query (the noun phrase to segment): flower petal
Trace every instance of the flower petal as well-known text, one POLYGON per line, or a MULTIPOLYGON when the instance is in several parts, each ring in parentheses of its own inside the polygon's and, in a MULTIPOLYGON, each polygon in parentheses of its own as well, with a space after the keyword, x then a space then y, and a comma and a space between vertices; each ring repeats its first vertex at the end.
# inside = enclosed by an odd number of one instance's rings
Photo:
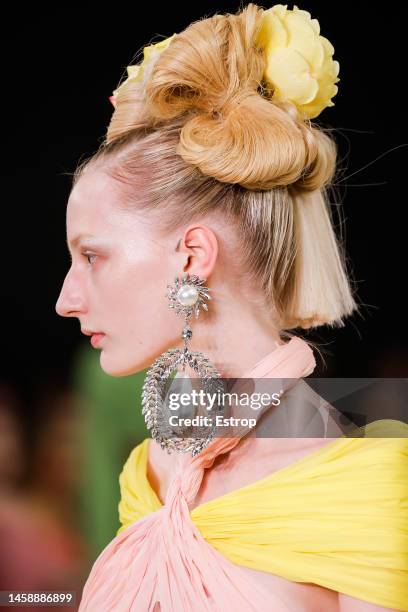
POLYGON ((288 12, 285 22, 289 33, 289 46, 297 49, 310 64, 314 69, 318 69, 322 65, 324 58, 324 50, 313 28, 310 23, 310 18, 307 22, 302 15, 303 11, 299 11, 298 13, 288 12))
POLYGON ((306 104, 312 101, 318 93, 318 79, 311 77, 309 63, 294 49, 288 48, 286 49, 280 49, 273 53, 268 59, 267 67, 265 73, 267 80, 274 85, 278 96, 283 99, 293 101, 296 105, 306 104))
POLYGON ((287 31, 278 15, 271 8, 266 11, 264 11, 262 25, 259 32, 257 41, 259 45, 263 47, 267 52, 271 52, 282 47, 286 47, 288 38, 287 31))
POLYGON ((272 86, 275 96, 283 100, 288 100, 297 106, 302 116, 311 118, 315 117, 327 106, 335 106, 331 99, 337 94, 338 89, 335 84, 340 80, 338 76, 340 67, 338 62, 333 60, 334 48, 328 39, 320 35, 320 25, 317 19, 313 19, 308 11, 301 10, 295 5, 293 10, 287 10, 287 5, 278 4, 263 12, 263 19, 258 42, 264 47, 266 62, 263 78, 272 86))

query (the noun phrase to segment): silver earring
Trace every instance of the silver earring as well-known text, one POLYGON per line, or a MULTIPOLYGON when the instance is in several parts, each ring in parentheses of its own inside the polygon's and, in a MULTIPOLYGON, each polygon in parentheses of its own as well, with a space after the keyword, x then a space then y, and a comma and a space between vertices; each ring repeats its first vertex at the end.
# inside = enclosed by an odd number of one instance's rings
POLYGON ((216 426, 216 415, 223 415, 223 407, 214 402, 211 415, 208 414, 204 426, 195 426, 193 430, 195 436, 186 435, 191 431, 191 427, 182 428, 171 426, 169 420, 172 413, 164 401, 163 396, 168 389, 171 375, 182 364, 184 373, 187 364, 195 371, 203 383, 206 398, 206 393, 219 393, 223 391, 224 385, 219 373, 211 362, 203 353, 190 351, 188 345, 192 337, 192 330, 189 323, 194 314, 197 320, 202 309, 208 311, 206 300, 211 300, 210 291, 204 284, 206 279, 201 279, 196 275, 185 274, 180 280, 177 276, 173 285, 167 285, 168 291, 166 296, 169 300, 169 308, 174 309, 176 314, 185 318, 185 323, 181 334, 184 341, 184 349, 172 348, 160 355, 148 370, 144 382, 142 394, 142 409, 147 427, 151 432, 152 436, 169 454, 173 451, 182 452, 191 452, 193 457, 203 450, 214 437, 216 426), (181 431, 182 436, 178 435, 181 431))

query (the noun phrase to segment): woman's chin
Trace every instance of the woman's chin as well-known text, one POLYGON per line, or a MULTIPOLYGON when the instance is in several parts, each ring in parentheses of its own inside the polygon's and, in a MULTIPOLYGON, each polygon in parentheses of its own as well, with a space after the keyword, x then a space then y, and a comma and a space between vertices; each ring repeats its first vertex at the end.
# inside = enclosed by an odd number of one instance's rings
POLYGON ((132 362, 116 359, 106 351, 102 349, 100 356, 100 365, 103 371, 108 375, 115 377, 120 377, 132 375, 138 373, 147 367, 142 363, 132 362))

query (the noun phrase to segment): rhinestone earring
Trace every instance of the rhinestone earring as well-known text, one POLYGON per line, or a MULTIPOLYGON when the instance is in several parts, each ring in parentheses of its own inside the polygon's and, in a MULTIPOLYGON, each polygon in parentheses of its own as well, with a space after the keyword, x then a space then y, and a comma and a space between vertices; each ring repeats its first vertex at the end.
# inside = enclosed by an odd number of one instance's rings
POLYGON ((189 350, 188 344, 192 337, 192 330, 189 323, 194 313, 196 320, 202 309, 208 312, 208 306, 205 300, 211 300, 210 291, 204 284, 206 279, 201 279, 196 275, 190 275, 186 273, 180 280, 177 276, 173 285, 167 285, 168 291, 165 295, 169 300, 169 308, 173 308, 176 314, 185 318, 185 323, 181 334, 184 341, 184 349, 172 348, 160 355, 149 369, 145 378, 142 394, 142 409, 147 427, 151 432, 152 436, 169 454, 173 451, 182 452, 192 452, 193 457, 203 450, 214 437, 216 426, 216 415, 223 415, 223 408, 214 402, 215 413, 208 415, 204 426, 194 426, 194 436, 187 436, 192 428, 174 427, 170 425, 169 418, 173 416, 165 402, 163 396, 170 380, 171 374, 182 364, 184 373, 187 364, 198 374, 203 383, 205 393, 218 393, 223 391, 224 385, 219 373, 207 357, 202 352, 193 352, 189 350), (177 435, 181 431, 182 435, 177 435))

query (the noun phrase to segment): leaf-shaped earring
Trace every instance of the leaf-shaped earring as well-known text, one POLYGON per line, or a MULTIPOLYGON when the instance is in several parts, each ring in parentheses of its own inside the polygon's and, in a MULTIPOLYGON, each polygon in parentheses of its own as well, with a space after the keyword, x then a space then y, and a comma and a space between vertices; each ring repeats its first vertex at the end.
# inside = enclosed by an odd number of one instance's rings
POLYGON ((190 366, 198 375, 203 383, 205 394, 218 394, 223 392, 224 384, 219 373, 207 357, 202 352, 193 352, 189 350, 188 344, 192 337, 192 330, 189 323, 194 314, 196 320, 202 310, 208 311, 206 300, 211 300, 210 291, 205 285, 205 279, 201 279, 196 275, 185 274, 180 280, 177 276, 173 285, 167 285, 168 291, 166 296, 169 300, 169 305, 177 314, 185 318, 185 323, 181 334, 184 341, 184 349, 172 348, 160 355, 149 369, 145 378, 142 394, 142 411, 144 415, 146 424, 154 439, 169 453, 173 451, 182 452, 192 452, 193 457, 209 444, 214 437, 216 427, 217 415, 223 415, 223 406, 214 401, 212 405, 213 414, 207 415, 204 425, 194 426, 194 436, 186 436, 186 432, 191 430, 191 426, 186 428, 175 427, 170 424, 171 413, 163 398, 163 394, 167 387, 172 373, 182 364, 184 373, 186 365, 190 366), (180 430, 183 435, 177 435, 180 430))

